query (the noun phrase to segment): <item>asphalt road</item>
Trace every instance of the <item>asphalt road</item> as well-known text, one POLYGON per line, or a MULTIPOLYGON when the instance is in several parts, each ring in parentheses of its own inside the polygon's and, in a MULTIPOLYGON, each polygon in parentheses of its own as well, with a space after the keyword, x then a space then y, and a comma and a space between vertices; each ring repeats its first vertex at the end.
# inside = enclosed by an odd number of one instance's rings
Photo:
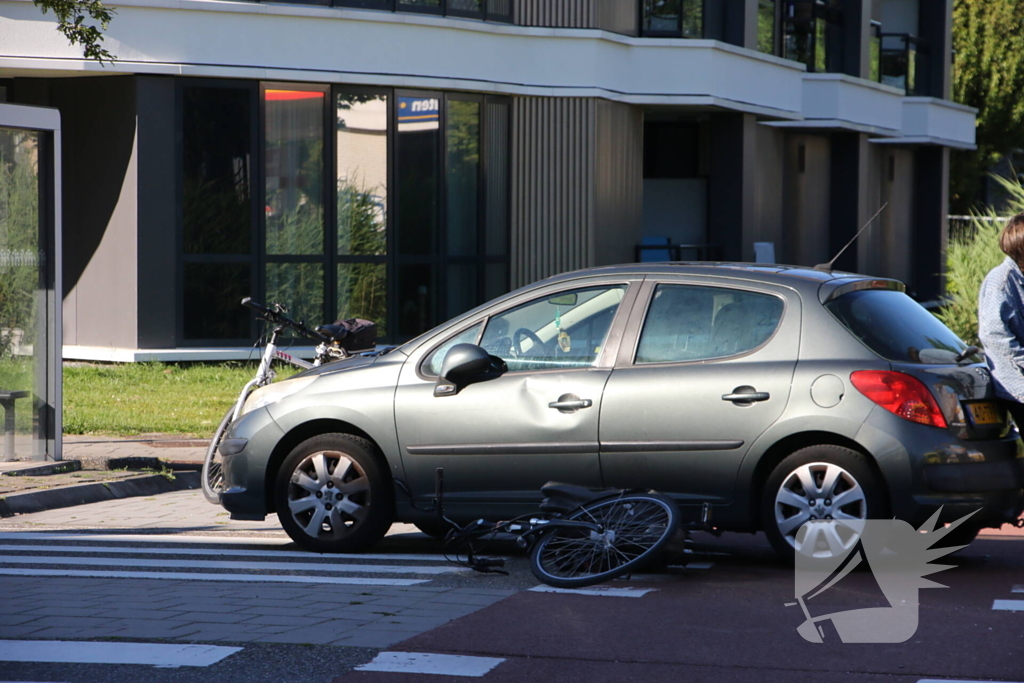
MULTIPOLYGON (((28 641, 54 640, 53 652, 70 651, 69 642, 95 642, 108 651, 126 651, 129 643, 207 644, 240 648, 212 665, 163 668, 133 664, 0 662, 0 681, 235 681, 344 682, 467 681, 464 676, 360 670, 355 667, 401 668, 411 652, 416 667, 448 672, 462 666, 485 681, 859 681, 988 680, 1024 682, 1024 592, 1013 591, 1024 584, 1024 536, 984 537, 946 561, 952 568, 930 577, 950 588, 920 590, 919 629, 908 642, 895 644, 844 644, 831 632, 823 644, 808 643, 796 632, 805 615, 794 603, 794 571, 776 561, 760 536, 697 537, 701 555, 688 557, 690 567, 666 566, 605 586, 614 590, 601 595, 537 592, 523 556, 509 543, 494 550, 510 558, 507 577, 447 571, 437 543, 407 527, 396 527, 370 559, 300 555, 273 523, 225 523, 213 506, 201 507, 192 493, 182 492, 142 500, 116 501, 5 520, 0 529, 0 640, 0 657, 28 641), (372 583, 315 583, 354 579, 372 583)), ((869 572, 856 572, 830 590, 829 607, 837 611, 885 605, 869 572)))

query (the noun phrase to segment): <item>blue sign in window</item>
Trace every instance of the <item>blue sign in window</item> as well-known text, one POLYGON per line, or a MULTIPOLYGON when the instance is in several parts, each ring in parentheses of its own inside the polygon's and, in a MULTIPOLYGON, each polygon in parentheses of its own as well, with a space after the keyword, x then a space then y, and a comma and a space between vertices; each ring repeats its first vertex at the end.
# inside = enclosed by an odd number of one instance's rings
POLYGON ((435 98, 398 97, 398 123, 439 122, 440 100, 435 98))

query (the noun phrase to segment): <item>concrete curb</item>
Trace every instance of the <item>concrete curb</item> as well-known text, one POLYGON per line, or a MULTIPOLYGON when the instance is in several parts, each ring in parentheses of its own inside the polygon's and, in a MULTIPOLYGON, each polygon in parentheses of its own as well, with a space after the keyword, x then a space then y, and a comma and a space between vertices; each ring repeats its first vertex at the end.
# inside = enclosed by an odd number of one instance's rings
POLYGON ((103 483, 84 484, 36 491, 12 495, 0 500, 0 517, 6 517, 117 499, 140 496, 148 496, 175 491, 195 489, 199 488, 201 483, 200 474, 196 472, 177 472, 172 481, 160 474, 153 474, 103 483))

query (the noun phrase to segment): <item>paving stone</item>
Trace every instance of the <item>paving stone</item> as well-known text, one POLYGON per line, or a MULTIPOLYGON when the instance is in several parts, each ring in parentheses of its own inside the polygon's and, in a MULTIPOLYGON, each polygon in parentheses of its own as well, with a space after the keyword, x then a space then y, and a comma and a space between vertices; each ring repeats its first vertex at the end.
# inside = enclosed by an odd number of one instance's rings
POLYGON ((251 615, 284 616, 301 618, 309 615, 311 610, 308 608, 300 608, 292 607, 288 608, 282 607, 275 607, 253 606, 237 612, 238 616, 251 615))
POLYGON ((189 622, 235 624, 241 623, 252 617, 249 615, 244 615, 237 613, 205 612, 190 612, 184 615, 189 622))
POLYGON ((27 623, 35 620, 39 618, 39 615, 33 614, 8 614, 0 612, 0 626, 13 626, 27 623))
POLYGON ((48 627, 32 622, 20 625, 0 625, 0 639, 21 639, 27 637, 36 632, 43 630, 48 627))
POLYGON ((311 627, 293 630, 278 634, 264 636, 257 639, 260 642, 289 643, 308 643, 321 645, 330 643, 338 638, 338 633, 327 629, 311 627))
POLYGON ((111 620, 95 617, 74 617, 44 616, 36 619, 31 624, 40 628, 58 627, 77 628, 82 629, 103 628, 111 626, 111 620))
POLYGON ((112 628, 93 628, 87 629, 59 627, 52 627, 33 632, 30 636, 34 639, 46 639, 63 640, 89 638, 102 638, 114 635, 120 631, 120 629, 112 628))
POLYGON ((408 632, 360 629, 359 631, 349 634, 332 642, 333 645, 338 645, 356 647, 386 648, 409 638, 414 634, 408 632))
POLYGON ((268 615, 261 615, 240 623, 249 624, 261 624, 274 625, 293 626, 297 627, 302 626, 308 626, 328 620, 321 617, 299 617, 268 615))
POLYGON ((85 617, 100 616, 102 611, 95 608, 64 606, 49 606, 45 607, 38 607, 30 611, 18 613, 20 615, 52 616, 71 617, 85 617))

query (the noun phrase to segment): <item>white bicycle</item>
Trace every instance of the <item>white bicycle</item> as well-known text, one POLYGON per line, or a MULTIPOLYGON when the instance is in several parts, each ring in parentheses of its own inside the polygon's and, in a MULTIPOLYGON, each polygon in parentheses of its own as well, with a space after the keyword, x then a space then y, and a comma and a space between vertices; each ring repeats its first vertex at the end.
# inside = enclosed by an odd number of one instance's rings
POLYGON ((327 362, 346 358, 353 354, 344 348, 343 343, 349 333, 349 329, 339 324, 320 326, 314 330, 287 317, 287 309, 280 304, 274 303, 267 307, 257 303, 247 297, 241 300, 242 305, 254 310, 258 318, 272 324, 273 328, 270 338, 264 349, 254 378, 245 385, 231 408, 227 411, 210 441, 205 457, 202 472, 202 486, 203 494, 209 502, 219 505, 219 497, 224 485, 222 458, 218 451, 220 443, 229 426, 238 418, 245 402, 251 392, 274 381, 276 374, 272 366, 276 359, 304 369, 317 367, 327 362), (278 338, 288 329, 292 329, 304 337, 317 341, 314 360, 309 362, 281 351, 278 347, 278 338))

